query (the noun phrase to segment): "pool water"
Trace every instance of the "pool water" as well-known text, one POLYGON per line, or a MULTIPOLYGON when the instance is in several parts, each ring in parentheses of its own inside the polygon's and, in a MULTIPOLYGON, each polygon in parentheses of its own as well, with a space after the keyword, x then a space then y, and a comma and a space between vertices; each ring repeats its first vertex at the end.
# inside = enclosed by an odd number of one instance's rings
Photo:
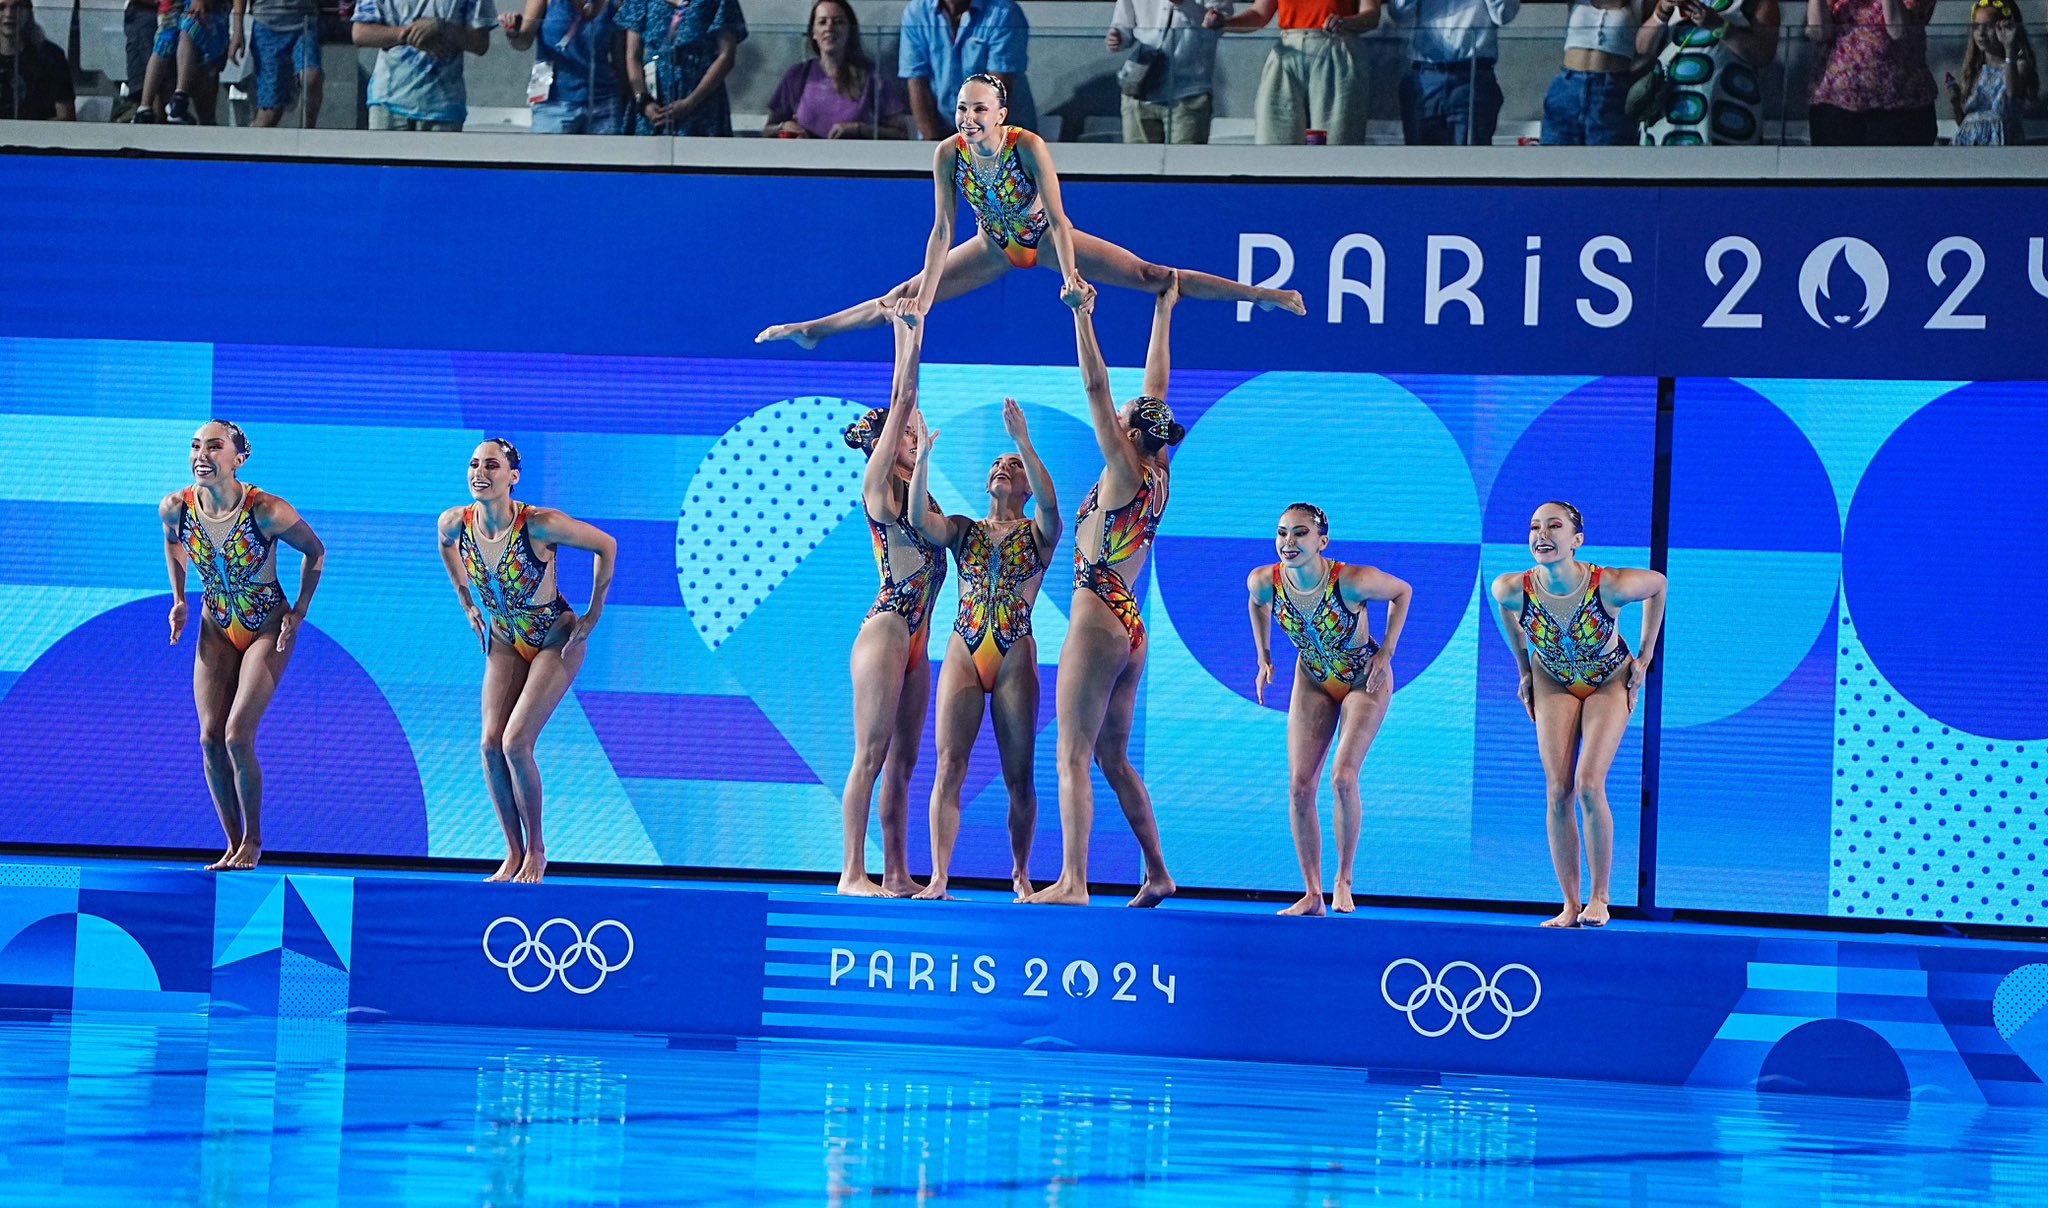
MULTIPOLYGON (((1450 1078, 1437 1085, 1372 1079, 1362 1071, 986 1050, 787 1042, 687 1048, 660 1037, 188 1016, 17 1014, 0 1019, 0 1204, 823 1204, 1303 1206, 1386 1204, 2048 1204, 2048 1118, 2037 1112, 1926 1099, 1890 1102, 1549 1080, 1450 1078)), ((1345 1027, 1341 1017, 1304 1015, 1302 1027, 1345 1027)))

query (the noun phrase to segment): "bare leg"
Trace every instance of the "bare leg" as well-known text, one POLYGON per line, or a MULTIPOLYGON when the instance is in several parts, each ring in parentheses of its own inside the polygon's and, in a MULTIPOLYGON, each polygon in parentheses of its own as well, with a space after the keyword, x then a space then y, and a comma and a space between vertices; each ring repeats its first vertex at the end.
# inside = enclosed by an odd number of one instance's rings
MULTIPOLYGON (((914 295, 921 287, 922 273, 881 296, 812 321, 770 326, 755 336, 756 344, 788 339, 809 350, 830 336, 881 325, 888 319, 888 309, 903 297, 914 295)), ((1013 267, 1007 257, 977 233, 948 251, 934 304, 945 302, 986 285, 1006 274, 1013 267)))
POLYGON ((1563 910, 1543 925, 1553 927, 1577 927, 1580 910, 1580 856, 1576 814, 1575 773, 1581 702, 1538 670, 1534 675, 1535 724, 1546 785, 1546 827, 1549 849, 1563 898, 1563 910))
POLYGON ((937 767, 929 805, 929 826, 933 869, 928 886, 914 896, 929 900, 951 900, 947 889, 951 859, 957 838, 961 809, 960 797, 975 737, 980 729, 985 699, 973 662, 959 636, 949 638, 949 649, 941 671, 937 694, 936 731, 937 767))
POLYGON ((1583 926, 1604 926, 1609 918, 1614 826, 1607 791, 1607 776, 1625 733, 1629 715, 1624 674, 1618 674, 1583 703, 1581 711, 1582 744, 1575 781, 1582 811, 1587 863, 1591 874, 1591 891, 1580 917, 1583 926))
POLYGON ((1177 888, 1166 868, 1149 791, 1127 753, 1133 726, 1136 695, 1145 666, 1147 649, 1141 645, 1132 655, 1115 682, 1095 747, 1095 757, 1113 791, 1141 849, 1143 860, 1143 881, 1128 906, 1143 908, 1153 907, 1174 894, 1177 888))
POLYGON ((497 871, 486 879, 491 882, 509 882, 525 863, 526 847, 515 796, 510 768, 504 756, 504 732, 527 678, 528 664, 507 644, 493 642, 486 657, 482 694, 482 756, 487 788, 506 840, 507 856, 497 871))
POLYGON ((1358 787, 1361 767, 1386 715, 1394 688, 1391 674, 1372 692, 1352 691, 1342 703, 1332 776, 1336 805, 1335 825, 1339 867, 1332 895, 1332 908, 1341 914, 1353 911, 1353 870, 1362 826, 1362 806, 1358 787))
POLYGON ((242 655, 234 701, 227 718, 225 737, 244 823, 242 842, 226 868, 252 871, 260 861, 263 844, 261 821, 263 778, 256 752, 256 734, 297 644, 296 637, 287 642, 284 652, 277 649, 277 639, 282 614, 263 627, 250 647, 242 655))
POLYGON ((1058 880, 1027 898, 1033 904, 1088 905, 1088 859, 1093 816, 1092 763, 1113 687, 1130 656, 1128 635, 1105 604, 1089 590, 1075 591, 1067 639, 1062 650, 1057 685, 1059 800, 1064 865, 1058 880))
MULTIPOLYGON (((1176 269, 1147 262, 1128 250, 1080 230, 1074 232, 1074 249, 1082 276, 1095 283, 1111 285, 1156 295, 1165 291, 1176 269)), ((1282 309, 1298 315, 1307 313, 1299 291, 1254 287, 1211 274, 1179 268, 1181 296, 1192 300, 1250 301, 1267 310, 1282 309)), ((1040 262, 1054 268, 1054 256, 1040 262)))
POLYGON ((871 799, 890 746, 909 654, 910 636, 900 616, 885 614, 868 618, 855 641, 851 657, 854 710, 855 751, 842 796, 843 862, 837 893, 858 896, 885 896, 885 890, 869 878, 865 869, 865 843, 871 799))
POLYGON ((903 674, 889 746, 884 758, 877 811, 883 832, 884 876, 881 887, 891 897, 909 897, 925 888, 912 878, 908 868, 909 784, 919 757, 922 732, 933 689, 928 656, 920 644, 928 639, 928 632, 911 636, 912 649, 903 674))
POLYGON ((177 69, 173 57, 152 53, 147 62, 140 100, 140 107, 154 111, 158 121, 163 121, 163 113, 170 95, 177 69))
POLYGON ((229 869, 243 841, 244 824, 226 738, 227 719, 232 706, 239 676, 240 654, 226 637, 205 620, 199 623, 193 685, 200 728, 204 773, 213 802, 226 837, 226 849, 220 859, 205 867, 210 871, 229 869))
POLYGON ((1287 742, 1289 823, 1305 888, 1302 898, 1277 913, 1289 916, 1321 916, 1326 912, 1322 886, 1322 856, 1320 822, 1317 799, 1323 768, 1339 718, 1339 707, 1297 662, 1289 709, 1287 742))
POLYGON ((544 878, 547 863, 543 830, 543 789, 534 753, 540 733, 568 691, 588 652, 587 642, 564 648, 560 643, 577 620, 574 614, 563 615, 546 645, 528 666, 523 688, 505 726, 503 738, 504 759, 510 775, 515 803, 525 836, 525 856, 513 880, 520 883, 540 883, 544 878))
POLYGON ((1037 806, 1034 778, 1036 730, 1041 691, 1035 638, 1027 635, 1014 645, 1004 658, 992 698, 993 723, 1009 800, 1008 828, 1013 857, 1013 889, 1017 902, 1029 898, 1034 891, 1029 874, 1029 861, 1035 837, 1037 806))
POLYGON ((301 73, 302 89, 302 106, 301 129, 316 129, 324 99, 325 69, 315 67, 301 73))

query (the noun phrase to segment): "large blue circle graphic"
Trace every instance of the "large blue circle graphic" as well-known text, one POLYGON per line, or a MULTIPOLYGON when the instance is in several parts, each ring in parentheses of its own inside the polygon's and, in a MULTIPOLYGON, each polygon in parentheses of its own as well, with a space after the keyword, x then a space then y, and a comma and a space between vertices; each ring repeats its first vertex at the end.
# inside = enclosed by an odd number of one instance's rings
POLYGON ((2048 564, 2048 531, 2041 519, 2040 479, 2048 460, 2048 410, 2036 386, 1988 383, 1965 387, 1926 406, 1900 426, 1869 463, 1851 504, 1843 542, 1843 591, 1858 634, 1882 675, 1915 706, 1948 725, 1977 736, 2015 740, 2048 738, 2048 714, 2040 706, 2039 685, 2048 680, 2048 633, 2026 619, 2025 603, 2038 593, 2039 568, 2048 564))

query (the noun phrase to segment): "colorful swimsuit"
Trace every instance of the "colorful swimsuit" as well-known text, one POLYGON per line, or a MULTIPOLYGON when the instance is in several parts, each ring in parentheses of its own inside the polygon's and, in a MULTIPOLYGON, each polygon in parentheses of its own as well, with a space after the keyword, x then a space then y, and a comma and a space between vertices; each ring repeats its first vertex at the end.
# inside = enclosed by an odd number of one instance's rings
MULTIPOLYGON (((1075 588, 1090 590, 1104 601, 1128 631, 1133 653, 1144 646, 1146 635, 1137 599, 1115 566, 1152 544, 1169 497, 1165 478, 1149 468, 1136 494, 1126 505, 1105 512, 1099 553, 1093 561, 1086 558, 1077 539, 1075 550, 1075 588)), ((1076 517, 1076 532, 1098 506, 1099 481, 1090 490, 1076 517)))
POLYGON ((1361 644, 1352 645, 1361 615, 1343 606, 1338 581, 1345 564, 1329 560, 1327 580, 1312 614, 1305 617, 1295 605, 1284 584, 1284 570, 1279 564, 1272 566, 1279 624, 1298 649, 1303 670, 1327 693, 1339 702, 1362 682, 1369 660, 1381 649, 1368 632, 1361 644))
POLYGON ((526 526, 531 509, 518 503, 511 526, 497 538, 485 538, 476 528, 476 506, 465 507, 459 543, 460 556, 485 611, 490 614, 492 639, 509 644, 524 660, 531 662, 542 649, 559 618, 571 611, 556 589, 553 561, 541 561, 526 526))
MULTIPOLYGON (((901 514, 890 524, 877 523, 870 514, 867 519, 881 576, 880 590, 867 618, 888 613, 902 616, 913 639, 925 636, 932 606, 942 588, 946 572, 946 562, 942 548, 931 543, 901 514), (895 579, 889 553, 889 529, 893 526, 920 556, 918 569, 903 578, 895 579)), ((926 647, 922 640, 913 640, 913 659, 923 657, 926 647)), ((928 506, 937 511, 937 501, 928 496, 928 506)))
POLYGON ((1598 595, 1602 568, 1592 566, 1581 602, 1568 624, 1561 627, 1536 594, 1531 571, 1522 576, 1524 599, 1519 621, 1527 637, 1530 654, 1554 680, 1581 700, 1589 697, 1631 659, 1629 646, 1616 632, 1616 619, 1598 595))
POLYGON ((202 584, 202 602, 207 616, 239 650, 246 651, 265 626, 287 603, 276 580, 276 540, 264 537, 254 514, 261 490, 249 485, 234 516, 216 522, 200 510, 197 485, 184 489, 178 535, 202 584))
POLYGON ((993 691, 1004 657, 1018 640, 1031 634, 1031 602, 1023 593, 1024 586, 1046 569, 1038 544, 1035 525, 1027 519, 998 542, 991 542, 988 522, 972 522, 957 556, 960 570, 960 608, 953 631, 961 637, 971 655, 984 692, 993 691))
POLYGON ((955 182, 975 213, 980 232, 1017 267, 1028 268, 1037 264, 1039 244, 1050 221, 1038 203, 1039 187, 1023 167, 1016 147, 1021 128, 1005 127, 1003 144, 993 157, 978 157, 984 161, 993 158, 996 171, 986 180, 972 168, 977 156, 963 135, 956 136, 955 182))

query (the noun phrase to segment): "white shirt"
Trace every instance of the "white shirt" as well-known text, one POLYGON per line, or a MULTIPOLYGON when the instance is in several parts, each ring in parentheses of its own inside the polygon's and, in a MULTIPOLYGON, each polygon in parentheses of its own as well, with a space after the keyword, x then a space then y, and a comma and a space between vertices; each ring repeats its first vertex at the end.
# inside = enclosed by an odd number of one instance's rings
POLYGON ((1412 25, 1411 56, 1417 62, 1448 63, 1476 59, 1498 59, 1498 28, 1511 22, 1519 12, 1520 0, 1389 0, 1387 9, 1399 24, 1412 25))
POLYGON ((1212 9, 1228 18, 1233 9, 1235 0, 1116 0, 1111 25, 1129 42, 1134 41, 1166 52, 1168 65, 1154 96, 1144 98, 1155 103, 1169 103, 1212 92, 1215 55, 1222 31, 1202 28, 1205 14, 1212 9))

